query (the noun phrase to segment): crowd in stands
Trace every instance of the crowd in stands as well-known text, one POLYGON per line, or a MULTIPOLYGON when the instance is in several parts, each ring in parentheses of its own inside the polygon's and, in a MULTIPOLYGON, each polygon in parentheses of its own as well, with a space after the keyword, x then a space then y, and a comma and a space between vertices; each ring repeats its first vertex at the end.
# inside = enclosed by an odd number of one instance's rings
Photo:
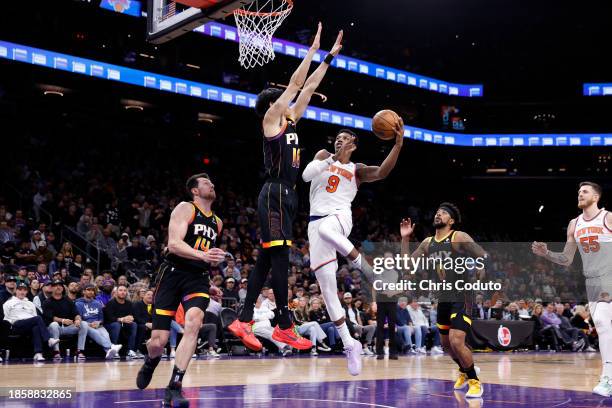
MULTIPOLYGON (((142 358, 142 346, 150 331, 155 269, 162 260, 170 213, 184 197, 185 170, 174 169, 173 157, 132 158, 128 165, 115 156, 117 166, 107 166, 108 156, 84 153, 75 160, 54 160, 51 153, 43 171, 22 164, 14 177, 28 199, 17 202, 9 197, 0 197, 0 295, 1 313, 0 349, 10 350, 16 343, 10 339, 25 335, 30 337, 36 360, 42 360, 48 345, 48 356, 59 360, 61 351, 71 347, 75 358, 83 360, 97 348, 101 357, 142 358), (76 344, 57 341, 76 337, 76 344)), ((587 311, 580 300, 584 281, 578 271, 564 269, 534 258, 526 263, 504 252, 492 250, 488 277, 502 285, 501 290, 478 297, 472 312, 474 319, 536 320, 536 341, 549 341, 556 348, 589 349, 597 347, 596 334, 587 311)), ((221 289, 222 295, 211 300, 200 334, 199 351, 215 358, 220 351, 228 352, 222 316, 224 309, 238 311, 245 298, 249 274, 254 267, 260 251, 255 199, 259 181, 248 179, 242 184, 235 184, 240 177, 228 171, 215 173, 217 199, 213 208, 223 220, 224 227, 218 245, 227 252, 226 261, 210 269, 211 284, 221 289)), ((379 321, 384 333, 377 333, 377 304, 372 301, 372 292, 360 271, 341 263, 337 276, 338 291, 351 333, 363 342, 365 355, 441 353, 439 332, 436 326, 436 306, 427 293, 418 292, 397 301, 397 322, 379 321)), ((313 340, 312 354, 341 352, 342 345, 337 332, 327 313, 314 274, 310 269, 307 236, 307 203, 302 193, 302 209, 294 226, 295 239, 290 251, 289 296, 295 322, 301 333, 313 340)), ((396 243, 400 241, 396 223, 391 223, 369 197, 355 204, 352 240, 364 251, 378 242, 396 243)), ((254 332, 266 340, 274 323, 275 298, 271 290, 264 290, 257 304, 254 332)), ((168 356, 172 357, 183 323, 179 312, 171 332, 168 356)), ((406 207, 406 213, 422 225, 428 225, 431 214, 416 207, 406 207)), ((285 346, 271 341, 265 344, 285 355, 292 351, 285 346)), ((242 175, 255 179, 257 175, 242 175)))

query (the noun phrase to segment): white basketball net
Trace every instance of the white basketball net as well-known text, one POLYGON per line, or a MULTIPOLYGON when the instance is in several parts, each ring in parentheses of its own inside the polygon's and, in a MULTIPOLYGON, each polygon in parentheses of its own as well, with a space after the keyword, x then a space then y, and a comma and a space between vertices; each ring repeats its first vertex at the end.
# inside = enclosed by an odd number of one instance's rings
POLYGON ((272 36, 285 19, 290 13, 293 7, 293 0, 255 0, 249 4, 235 10, 234 14, 239 36, 239 61, 242 66, 247 69, 260 65, 261 66, 267 63, 275 58, 272 41, 272 36))

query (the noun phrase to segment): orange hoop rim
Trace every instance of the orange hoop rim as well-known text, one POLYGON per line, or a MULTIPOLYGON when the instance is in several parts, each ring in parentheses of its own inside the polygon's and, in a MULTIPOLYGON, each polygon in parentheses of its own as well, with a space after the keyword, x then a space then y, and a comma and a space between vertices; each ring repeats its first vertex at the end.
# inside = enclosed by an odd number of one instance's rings
POLYGON ((293 4, 293 0, 283 0, 289 5, 285 10, 278 12, 258 12, 245 10, 241 8, 236 9, 233 13, 246 16, 269 17, 274 17, 283 15, 288 13, 292 10, 293 4))

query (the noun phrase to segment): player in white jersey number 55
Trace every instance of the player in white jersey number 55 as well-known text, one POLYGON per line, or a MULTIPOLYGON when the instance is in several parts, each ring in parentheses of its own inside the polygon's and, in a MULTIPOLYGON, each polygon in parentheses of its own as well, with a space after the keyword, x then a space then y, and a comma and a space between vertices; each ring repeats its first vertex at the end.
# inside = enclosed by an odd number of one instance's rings
POLYGON ((576 218, 571 220, 567 229, 567 241, 563 252, 551 252, 545 243, 535 242, 531 245, 533 252, 555 263, 566 266, 571 265, 577 248, 582 258, 583 272, 586 279, 586 288, 589 307, 599 338, 599 344, 602 363, 602 373, 600 382, 592 391, 597 394, 608 397, 612 397, 612 303, 610 303, 612 292, 612 214, 603 208, 599 208, 598 204, 602 196, 602 189, 598 184, 590 182, 584 182, 579 185, 578 198, 578 207, 583 212, 576 218))

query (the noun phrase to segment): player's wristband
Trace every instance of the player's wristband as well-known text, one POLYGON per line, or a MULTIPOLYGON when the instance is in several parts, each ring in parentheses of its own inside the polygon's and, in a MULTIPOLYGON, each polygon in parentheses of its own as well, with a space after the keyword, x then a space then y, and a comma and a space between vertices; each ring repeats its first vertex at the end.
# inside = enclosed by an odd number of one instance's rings
POLYGON ((323 62, 329 65, 331 65, 331 63, 335 57, 331 54, 327 54, 323 62))
POLYGON ((325 161, 326 163, 331 165, 332 164, 334 163, 333 155, 331 156, 329 156, 325 161))

